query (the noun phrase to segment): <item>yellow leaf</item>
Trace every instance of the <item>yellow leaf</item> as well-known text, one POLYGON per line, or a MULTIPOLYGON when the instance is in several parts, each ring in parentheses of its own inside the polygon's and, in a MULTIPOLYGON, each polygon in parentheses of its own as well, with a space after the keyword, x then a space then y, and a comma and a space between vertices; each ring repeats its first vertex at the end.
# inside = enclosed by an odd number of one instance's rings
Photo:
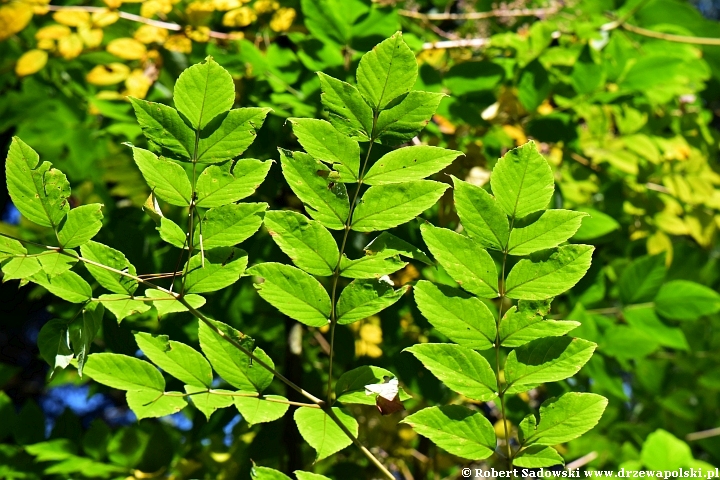
POLYGON ((92 26, 101 28, 113 24, 119 19, 119 13, 116 11, 112 11, 108 9, 104 9, 104 10, 93 12, 91 16, 92 26))
POLYGON ((224 26, 233 27, 244 27, 254 22, 257 18, 257 16, 251 8, 247 7, 242 7, 227 12, 223 17, 222 22, 224 26))
POLYGON ((663 212, 655 215, 655 221, 658 228, 667 233, 675 235, 686 235, 690 233, 687 225, 680 217, 668 212, 663 212))
POLYGON ((138 60, 143 58, 146 53, 146 48, 144 44, 132 38, 119 38, 109 42, 106 48, 108 52, 120 58, 127 60, 138 60))
POLYGON ((126 90, 125 95, 132 96, 138 98, 145 98, 149 89, 153 83, 151 79, 146 76, 143 70, 139 69, 133 70, 125 81, 126 90))
POLYGON ((106 5, 110 8, 113 9, 117 9, 121 6, 122 6, 123 1, 121 0, 103 0, 106 5))
POLYGON ((83 42, 79 34, 71 34, 70 36, 62 38, 58 42, 58 50, 61 55, 64 59, 69 60, 75 58, 82 53, 83 47, 83 42))
POLYGON ((54 50, 55 48, 55 41, 50 39, 43 39, 45 40, 40 40, 38 41, 36 46, 40 49, 47 50, 54 50))
POLYGON ((543 103, 537 108, 537 112, 541 115, 547 115, 553 112, 554 110, 553 106, 550 103, 547 99, 543 101, 543 103))
POLYGON ((167 0, 149 0, 142 3, 140 12, 141 16, 149 18, 154 16, 159 13, 166 14, 172 12, 172 3, 167 0))
POLYGON ((98 65, 88 72, 86 79, 91 84, 102 86, 106 86, 120 83, 128 77, 130 73, 130 68, 121 63, 113 63, 106 65, 98 65))
POLYGON ((210 20, 215 9, 213 3, 200 1, 196 1, 189 4, 186 8, 185 13, 190 24, 194 26, 198 26, 206 24, 210 20))
POLYGON ((655 255, 666 251, 666 256, 665 260, 666 266, 670 266, 672 262, 673 252, 673 247, 671 239, 664 233, 659 231, 647 238, 646 247, 649 255, 655 255))
POLYGON ((377 358, 382 356, 382 351, 378 345, 382 343, 382 330, 380 324, 380 318, 377 316, 372 316, 362 321, 352 324, 351 329, 355 330, 358 334, 355 344, 356 350, 356 356, 367 356, 373 358, 377 358))
POLYGON ((192 51, 192 43, 190 39, 183 35, 172 35, 165 41, 164 47, 168 50, 188 54, 192 51))
POLYGON ((277 1, 273 0, 256 0, 253 6, 254 9, 257 14, 261 14, 270 13, 278 9, 280 5, 277 1))
POLYGON ((210 37, 210 28, 206 26, 201 26, 194 28, 190 27, 186 27, 185 32, 186 36, 192 40, 198 42, 204 43, 209 41, 210 37))
POLYGON ((156 43, 160 44, 164 43, 168 36, 168 31, 164 29, 157 27, 149 25, 142 25, 133 35, 136 40, 145 44, 156 43))
POLYGON ((270 28, 274 31, 279 32, 284 32, 290 29, 294 20, 296 16, 296 11, 292 8, 281 8, 275 12, 269 24, 270 28))
POLYGON ((95 48, 99 46, 102 42, 104 34, 103 30, 98 28, 90 28, 86 26, 78 27, 78 33, 85 45, 89 48, 95 48))
POLYGON ((34 74, 43 68, 47 62, 48 56, 47 52, 35 49, 36 50, 31 50, 23 54, 18 60, 16 64, 15 71, 18 76, 25 76, 34 74))
MULTIPOLYGON (((94 97, 100 100, 124 100, 126 96, 116 91, 104 90, 97 93, 94 97)), ((91 106, 90 113, 94 115, 99 115, 101 112, 95 106, 91 106)))
POLYGON ((497 437, 504 439, 506 435, 505 436, 505 432, 507 427, 507 432, 509 436, 512 436, 512 432, 513 426, 512 422, 509 420, 505 420, 505 424, 504 426, 501 418, 494 425, 494 430, 497 437))
POLYGON ((0 6, 0 41, 4 40, 23 30, 31 20, 33 15, 33 8, 23 3, 12 3, 6 5, 0 6))
POLYGON ((85 24, 90 24, 90 16, 89 12, 81 10, 64 10, 53 13, 53 19, 57 22, 64 25, 75 27, 85 24))
POLYGON ((685 217, 685 223, 689 230, 691 236, 702 246, 707 248, 712 245, 717 227, 713 215, 704 210, 700 210, 698 209, 685 217))
POLYGON ((512 125, 503 125, 502 128, 505 133, 511 138, 515 141, 516 145, 522 145, 527 143, 527 138, 524 132, 520 127, 512 125))
POLYGON ((35 35, 36 40, 58 40, 65 37, 69 36, 72 32, 70 28, 64 25, 58 25, 56 24, 43 27, 38 30, 35 35))
POLYGON ((247 3, 248 0, 212 0, 212 3, 215 9, 219 11, 226 11, 241 7, 243 3, 247 3))

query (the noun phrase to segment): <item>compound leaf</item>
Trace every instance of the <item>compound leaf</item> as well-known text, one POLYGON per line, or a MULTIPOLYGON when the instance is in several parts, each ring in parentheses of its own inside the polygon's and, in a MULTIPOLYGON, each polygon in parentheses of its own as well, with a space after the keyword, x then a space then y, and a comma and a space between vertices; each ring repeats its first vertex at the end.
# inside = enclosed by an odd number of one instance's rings
POLYGON ((281 402, 288 402, 285 397, 273 395, 258 397, 252 397, 234 396, 234 402, 236 407, 245 421, 252 425, 274 421, 282 417, 288 410, 289 404, 281 402))
POLYGON ((195 248, 200 250, 200 233, 202 233, 202 249, 207 250, 220 247, 230 247, 239 244, 254 234, 261 227, 264 212, 269 206, 265 203, 242 203, 225 205, 208 210, 202 219, 199 228, 195 230, 195 248))
POLYGON ((159 198, 173 205, 182 206, 189 206, 191 201, 192 189, 190 182, 183 168, 179 165, 170 161, 160 158, 151 152, 140 148, 133 147, 133 156, 135 161, 143 176, 155 195, 159 198))
POLYGON ((374 135, 383 145, 398 145, 412 139, 426 126, 438 107, 445 94, 419 91, 412 91, 401 101, 391 108, 380 112, 375 128, 374 135))
POLYGON ((341 182, 356 182, 358 179, 360 163, 360 148, 356 141, 340 133, 328 121, 306 118, 290 118, 289 120, 293 126, 293 131, 305 151, 315 159, 331 164, 340 175, 341 182))
POLYGON ((149 142, 158 146, 161 153, 165 153, 179 159, 186 160, 191 159, 194 153, 195 133, 185 123, 175 109, 162 104, 147 101, 132 97, 128 97, 133 107, 138 123, 149 142))

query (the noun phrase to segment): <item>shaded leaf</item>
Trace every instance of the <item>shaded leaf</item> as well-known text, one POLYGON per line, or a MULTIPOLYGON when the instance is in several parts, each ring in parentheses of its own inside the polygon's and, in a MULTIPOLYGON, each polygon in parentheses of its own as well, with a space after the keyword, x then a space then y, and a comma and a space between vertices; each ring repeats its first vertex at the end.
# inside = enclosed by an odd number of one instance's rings
POLYGON ((267 115, 272 109, 264 108, 250 107, 252 108, 239 108, 231 110, 227 115, 221 115, 216 119, 220 122, 213 122, 207 127, 213 131, 206 135, 204 130, 200 136, 197 148, 197 162, 204 163, 220 163, 240 156, 255 140, 257 132, 263 124, 267 115))
POLYGON ((401 102, 389 109, 381 111, 375 126, 374 135, 382 144, 391 146, 400 144, 410 140, 418 134, 427 124, 436 111, 445 94, 428 92, 412 91, 401 102))
POLYGON ((229 247, 220 247, 194 256, 189 260, 185 277, 185 293, 201 293, 217 291, 233 284, 238 281, 245 271, 248 261, 247 253, 242 250, 229 247))
MULTIPOLYGON (((90 241, 80 247, 82 257, 95 263, 103 265, 119 271, 124 271, 131 275, 135 276, 137 272, 134 266, 130 263, 122 252, 97 242, 90 241)), ((114 293, 120 293, 133 294, 137 288, 137 281, 133 279, 98 266, 91 263, 85 262, 84 264, 92 276, 97 280, 100 285, 114 293)))
POLYGON ((376 112, 383 109, 395 98, 410 91, 415 83, 418 73, 417 62, 413 53, 403 39, 401 33, 398 32, 376 46, 369 52, 362 56, 359 63, 357 72, 358 90, 376 112))
POLYGON ((452 177, 454 185, 454 195, 455 205, 463 227, 467 231, 469 236, 475 239, 483 246, 503 251, 507 245, 510 231, 507 217, 493 197, 482 188, 452 177))
POLYGON ((314 158, 330 164, 340 174, 342 182, 356 182, 358 178, 360 165, 360 149, 358 143, 337 131, 330 123, 323 120, 304 118, 290 118, 289 120, 293 126, 293 132, 297 137, 299 142, 308 154, 314 158))
POLYGON ((99 232, 102 227, 102 221, 103 215, 101 211, 103 204, 94 204, 84 205, 70 210, 62 227, 58 233, 58 239, 62 247, 67 249, 77 247, 85 243, 94 237, 99 232))
POLYGON ((245 421, 252 425, 274 421, 282 417, 287 411, 290 406, 286 403, 281 403, 288 400, 283 397, 274 395, 262 396, 264 397, 238 396, 234 396, 234 404, 242 416, 245 421), (270 400, 279 400, 279 402, 274 402, 270 400))
POLYGON ((135 299, 135 297, 124 294, 103 294, 97 300, 102 303, 106 309, 113 313, 118 322, 131 315, 147 312, 151 307, 150 303, 142 300, 135 299))
POLYGON ((683 280, 673 280, 662 285, 655 299, 655 309, 662 316, 669 319, 686 321, 693 320, 705 315, 709 315, 720 311, 720 294, 705 286, 694 282, 683 280))
POLYGON ((170 204, 180 206, 189 206, 192 192, 192 188, 186 173, 180 165, 156 156, 154 153, 140 148, 133 147, 133 156, 136 163, 146 181, 152 190, 154 195, 170 204))
POLYGON ((264 180, 271 166, 271 161, 261 161, 253 159, 241 159, 234 163, 234 166, 229 163, 223 166, 212 165, 204 170, 198 177, 196 188, 197 198, 197 206, 207 208, 217 207, 236 202, 254 193, 257 188, 264 180))
POLYGON ((358 90, 353 86, 322 73, 318 72, 322 92, 321 99, 324 106, 328 111, 331 124, 340 132, 353 140, 365 141, 369 140, 373 130, 373 111, 364 100, 358 90))
POLYGON ((213 380, 211 367, 208 362, 201 354, 191 347, 180 342, 172 341, 165 335, 154 335, 142 332, 134 333, 135 339, 143 354, 164 371, 186 384, 201 388, 210 388, 213 380))
POLYGON ((338 324, 349 324, 376 314, 397 302, 410 287, 404 286, 397 290, 385 281, 374 279, 359 279, 353 281, 343 289, 338 301, 336 314, 338 324))

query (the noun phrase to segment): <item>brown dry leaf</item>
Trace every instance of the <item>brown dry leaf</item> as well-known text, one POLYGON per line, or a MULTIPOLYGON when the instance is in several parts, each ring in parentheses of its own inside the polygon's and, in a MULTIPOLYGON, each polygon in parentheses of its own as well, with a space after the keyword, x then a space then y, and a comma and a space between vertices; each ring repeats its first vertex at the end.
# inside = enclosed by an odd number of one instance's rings
POLYGON ((88 82, 95 85, 104 86, 113 85, 121 82, 129 76, 130 72, 129 67, 121 63, 112 63, 107 65, 97 65, 87 74, 86 78, 88 82))
POLYGON ((24 53, 18 60, 15 67, 15 71, 18 76, 25 76, 34 74, 43 68, 47 64, 48 55, 46 51, 34 49, 24 53))

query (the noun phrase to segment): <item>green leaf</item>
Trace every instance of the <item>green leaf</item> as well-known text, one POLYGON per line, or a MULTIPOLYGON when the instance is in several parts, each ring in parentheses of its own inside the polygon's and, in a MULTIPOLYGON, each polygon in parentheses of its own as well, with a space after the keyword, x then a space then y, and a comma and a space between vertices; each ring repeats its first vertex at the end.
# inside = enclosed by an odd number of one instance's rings
POLYGON ((365 141, 369 140, 373 130, 373 114, 372 110, 355 87, 345 82, 340 81, 321 72, 318 73, 322 92, 321 99, 324 106, 328 111, 331 124, 341 133, 354 140, 365 141))
POLYGON ((568 245, 560 247, 553 251, 540 252, 528 259, 520 260, 512 269, 507 277, 506 294, 508 298, 531 300, 544 300, 561 294, 575 285, 585 274, 590 266, 594 247, 586 245, 568 245))
POLYGON ((675 280, 666 283, 661 287, 655 299, 655 306, 657 313, 668 319, 685 321, 694 320, 706 315, 710 315, 720 311, 720 294, 705 286, 694 282, 683 280, 675 280))
POLYGON ((399 103, 391 108, 380 112, 374 130, 374 134, 381 144, 393 146, 401 144, 414 138, 428 123, 446 94, 417 91, 412 91, 399 103))
POLYGON ((234 402, 236 407, 245 421, 252 425, 274 421, 284 416, 290 405, 282 402, 288 402, 285 397, 273 395, 260 397, 252 397, 234 396, 234 402), (279 400, 280 402, 275 402, 269 400, 279 400))
POLYGON ((264 212, 269 206, 265 203, 244 203, 242 204, 230 204, 208 210, 205 214, 200 224, 200 228, 195 230, 195 248, 200 250, 200 232, 202 232, 202 249, 207 250, 219 247, 228 247, 237 245, 253 235, 261 227, 264 212))
MULTIPOLYGON (((145 289, 145 296, 147 297, 157 299, 152 302, 158 313, 158 317, 161 318, 168 314, 188 311, 188 309, 179 301, 173 296, 162 291, 154 289, 145 289)), ((183 294, 183 299, 191 305, 194 309, 198 309, 203 306, 206 302, 205 298, 194 294, 183 294)))
MULTIPOLYGON (((112 268, 119 271, 125 271, 130 275, 135 276, 137 272, 135 268, 127 259, 123 253, 117 250, 100 243, 91 241, 82 245, 80 249, 82 257, 93 262, 112 268)), ((110 271, 90 263, 84 263, 91 275, 97 280, 100 285, 114 293, 124 293, 132 295, 136 290, 138 285, 136 280, 110 271)))
MULTIPOLYGON (((238 349, 203 322, 199 323, 199 337, 201 349, 211 364, 214 370, 228 383, 241 390, 247 390, 261 392, 269 386, 273 378, 273 374, 269 371, 255 362, 250 362, 250 357, 238 349)), ((222 322, 212 321, 210 322, 223 332, 225 336, 229 337, 242 344, 248 339, 238 331, 222 322)), ((254 355, 274 369, 274 362, 258 347, 253 351, 254 355)))
POLYGON ((459 405, 449 405, 445 406, 425 408, 405 418, 401 423, 409 424, 419 434, 429 439, 438 446, 453 455, 472 460, 480 460, 490 457, 494 452, 497 442, 496 436, 493 426, 483 415, 481 411, 474 411, 459 405))
POLYGON ((375 46, 370 52, 363 55, 359 63, 357 72, 358 90, 376 112, 383 109, 395 98, 410 91, 415 83, 418 73, 417 62, 413 53, 404 41, 399 32, 375 46))
POLYGON ((276 470, 266 467, 262 467, 254 465, 251 471, 251 476, 252 480, 292 480, 288 476, 276 470))
POLYGON ((559 381, 572 376, 590 359, 597 345, 586 340, 566 337, 555 338, 549 337, 532 341, 510 352, 505 363, 505 379, 508 389, 513 386, 512 391, 525 391, 520 386, 535 385, 541 383, 559 381))
POLYGON ((665 264, 665 252, 658 255, 644 256, 636 259, 622 271, 618 283, 618 289, 621 298, 624 304, 628 304, 652 301, 660 289, 665 278, 666 269, 665 264))
MULTIPOLYGON (((335 385, 335 389, 336 401, 347 404, 351 404, 376 405, 376 395, 367 395, 365 386, 384 382, 386 377, 392 378, 396 376, 388 370, 379 367, 366 365, 348 371, 339 377, 335 385)), ((401 401, 411 397, 401 388, 399 388, 398 395, 401 401)))
POLYGON ((589 217, 583 220, 582 225, 572 238, 575 241, 588 241, 602 237, 616 230, 620 229, 620 224, 612 217, 604 213, 594 209, 584 207, 579 210, 589 214, 589 217))
POLYGON ((72 303, 83 303, 89 301, 92 296, 92 290, 90 286, 84 279, 74 272, 68 270, 61 274, 50 277, 41 272, 39 272, 31 277, 30 280, 42 286, 54 295, 72 303))
POLYGON ((571 237, 580 227, 583 217, 589 216, 585 213, 566 210, 555 209, 544 211, 537 220, 528 226, 520 228, 515 228, 511 231, 508 246, 508 254, 521 256, 528 255, 537 251, 556 247, 571 237))
POLYGON ((209 390, 206 388, 189 385, 185 385, 185 392, 194 394, 189 397, 195 407, 203 413, 208 421, 211 415, 219 408, 225 408, 233 405, 233 392, 225 390, 209 390))
POLYGON ((135 297, 124 294, 104 294, 99 297, 98 301, 102 303, 116 318, 118 322, 131 315, 147 312, 151 307, 149 302, 135 299, 135 297))
POLYGON ((452 344, 434 343, 432 344, 417 344, 404 350, 410 352, 441 381, 454 391, 471 399, 482 401, 488 401, 497 396, 497 381, 492 368, 489 363, 483 356, 471 349, 458 345, 452 344))
POLYGON ((349 183, 357 182, 359 173, 360 161, 360 148, 356 141, 340 133, 328 121, 305 118, 290 118, 289 120, 293 126, 293 132, 297 137, 299 142, 308 154, 314 158, 330 164, 341 175, 340 180, 349 183))
POLYGON ((158 146, 161 152, 179 159, 191 159, 194 153, 195 134, 185 123, 175 109, 159 103, 150 102, 132 97, 128 97, 133 107, 138 123, 149 142, 158 146))
POLYGON ((170 341, 167 335, 154 335, 142 332, 134 333, 135 341, 146 357, 167 373, 189 385, 201 388, 210 388, 213 380, 212 370, 208 362, 201 354, 191 347, 176 341, 170 341))
POLYGON ((10 258, 17 255, 23 255, 27 254, 27 250, 23 247, 22 243, 17 240, 0 235, 0 261, 10 258))
POLYGON ((42 266, 39 261, 40 257, 19 256, 10 259, 2 265, 3 278, 3 282, 16 279, 21 279, 30 278, 42 270, 42 266))
POLYGON ((170 161, 158 157, 152 152, 139 148, 133 147, 133 156, 136 163, 146 181, 152 190, 154 195, 170 204, 180 206, 189 206, 190 204, 192 189, 190 182, 183 168, 179 165, 170 161))
POLYGON ((372 186, 364 193, 355 210, 352 220, 352 229, 361 232, 368 232, 388 229, 410 221, 435 204, 449 186, 439 182, 424 180, 397 184, 372 186))
POLYGON ((531 213, 545 209, 548 205, 554 193, 554 181, 552 172, 548 163, 538 151, 535 142, 529 142, 521 146, 509 151, 497 163, 493 170, 490 181, 492 190, 499 204, 508 216, 515 218, 521 218, 531 213))
POLYGON ((89 356, 85 365, 85 373, 97 382, 107 386, 121 390, 134 391, 154 391, 158 395, 164 393, 165 382, 160 372, 151 364, 133 357, 112 353, 97 353, 89 356))
POLYGON ((648 337, 663 346, 675 349, 688 351, 690 349, 682 329, 670 327, 661 321, 652 308, 625 308, 623 311, 623 316, 629 325, 635 329, 640 331, 648 337))
POLYGON ((104 205, 96 203, 82 206, 70 210, 62 227, 58 233, 58 239, 61 247, 68 249, 77 247, 85 243, 94 237, 102 227, 102 221, 103 215, 101 210, 104 205))
POLYGON ((63 252, 57 251, 52 251, 40 254, 35 258, 39 261, 43 271, 50 277, 60 274, 70 269, 78 262, 77 255, 74 250, 64 250, 63 252))
POLYGON ((204 63, 194 65, 183 71, 176 82, 173 97, 177 110, 188 119, 192 127, 198 130, 202 130, 214 118, 220 114, 229 111, 235 101, 235 92, 233 80, 229 73, 209 56, 204 63))
POLYGON ((531 62, 523 69, 518 82, 518 99, 524 108, 529 112, 535 111, 549 95, 552 87, 548 73, 545 69, 540 61, 536 59, 531 62))
POLYGON ((484 298, 494 298, 498 296, 498 275, 495 263, 488 253, 470 238, 445 229, 435 227, 429 224, 425 224, 421 226, 421 234, 432 254, 448 273, 464 290, 484 298))
POLYGON ((455 205, 463 227, 467 231, 469 236, 478 241, 482 246, 499 250, 504 250, 507 245, 510 231, 507 217, 501 209, 494 197, 481 188, 453 177, 455 205))
POLYGON ((379 254, 374 254, 366 255, 358 259, 351 260, 344 253, 340 262, 340 275, 347 278, 377 279, 395 272, 405 267, 408 263, 403 261, 396 255, 388 256, 379 252, 379 254))
POLYGON ((185 293, 203 293, 216 291, 229 286, 238 281, 245 271, 248 261, 247 253, 242 250, 229 247, 221 247, 193 256, 189 261, 187 267, 187 274, 185 278, 185 293))
POLYGON ((240 159, 231 166, 231 162, 223 166, 214 165, 206 168, 198 177, 196 188, 197 198, 197 206, 205 208, 217 207, 236 202, 254 193, 257 188, 266 177, 272 162, 252 159, 240 159))
POLYGON ((337 245, 331 233, 317 221, 309 220, 303 215, 292 211, 270 211, 265 214, 264 221, 266 228, 274 241, 286 255, 288 255, 296 266, 311 274, 321 276, 331 276, 338 263, 339 253, 337 245))
POLYGON ((598 422, 608 403, 607 399, 599 395, 588 393, 577 393, 571 392, 563 395, 558 398, 552 398, 545 401, 540 408, 540 421, 535 430, 530 431, 525 437, 525 445, 546 445, 551 446, 567 442, 576 438, 593 428, 598 422))
POLYGON ((548 467, 565 464, 564 460, 560 455, 557 450, 551 447, 539 446, 530 446, 514 457, 513 464, 515 467, 536 468, 548 467))
POLYGON ((409 259, 413 259, 432 266, 434 263, 425 253, 413 245, 387 232, 383 232, 368 244, 364 249, 367 255, 373 255, 392 256, 399 255, 409 259))
MULTIPOLYGON (((129 407, 135 414, 139 420, 146 418, 156 418, 174 414, 180 411, 187 406, 186 400, 179 396, 174 396, 166 395, 153 389, 144 389, 142 390, 131 390, 126 393, 126 399, 129 407)), ((172 394, 179 395, 179 392, 167 392, 172 394)))
POLYGON ((399 183, 423 179, 442 170, 453 162, 459 156, 463 154, 461 152, 432 146, 418 145, 397 149, 386 154, 374 163, 363 179, 365 184, 372 185, 379 185, 399 183))
POLYGON ((294 267, 272 262, 255 265, 248 270, 248 274, 259 277, 263 280, 255 285, 261 297, 276 308, 282 313, 306 325, 318 327, 326 325, 329 321, 331 310, 330 298, 321 284, 312 276, 294 267))
POLYGON ((393 286, 382 280, 372 279, 359 279, 353 281, 343 289, 338 301, 336 314, 338 324, 349 324, 376 314, 396 303, 409 288, 409 286, 404 286, 397 290, 393 290, 393 286))
POLYGON ((216 119, 220 122, 213 122, 208 128, 215 128, 207 137, 204 132, 200 136, 197 149, 197 162, 204 163, 220 163, 240 156, 253 142, 257 136, 257 132, 263 124, 267 115, 272 110, 269 108, 240 108, 231 110, 227 115, 222 115, 216 119))
POLYGON ((6 179, 8 191, 14 205, 22 215, 38 225, 55 228, 63 219, 70 208, 67 198, 70 194, 70 186, 64 174, 58 170, 53 168, 51 163, 47 162, 40 163, 38 154, 30 147, 17 137, 13 137, 6 163, 6 179))
POLYGON ((671 471, 690 466, 693 459, 692 449, 684 442, 665 430, 661 429, 657 429, 653 433, 649 434, 642 446, 642 450, 640 454, 643 464, 646 468, 654 470, 671 471))
POLYGON ((309 31, 317 38, 329 40, 342 46, 348 45, 350 41, 350 26, 345 15, 342 14, 342 9, 336 0, 302 0, 301 4, 306 26, 309 31))
POLYGON ((183 249, 187 248, 186 233, 175 222, 163 216, 160 220, 160 225, 156 228, 164 241, 178 248, 183 249))
POLYGON ((74 353, 77 360, 78 374, 82 377, 84 366, 90 351, 92 343, 101 327, 105 309, 101 303, 92 302, 85 305, 82 310, 81 316, 74 320, 70 326, 70 335, 74 353))
POLYGON ((70 344, 69 326, 66 321, 58 319, 52 319, 45 324, 40 330, 37 339, 38 348, 41 356, 51 367, 51 372, 57 368, 62 369, 66 368, 74 357, 74 353, 70 344))
POLYGON ((555 337, 562 336, 581 325, 580 322, 572 321, 547 320, 543 319, 542 315, 538 315, 536 310, 525 307, 524 301, 520 301, 519 307, 512 306, 506 313, 500 323, 499 329, 501 345, 508 347, 519 347, 539 338, 548 337, 555 337))
MULTIPOLYGON (((317 453, 316 462, 325 458, 341 450, 350 445, 352 441, 332 419, 329 415, 319 408, 301 407, 295 411, 294 418, 301 435, 305 440, 317 453)), ((335 407, 331 409, 339 419, 352 434, 357 437, 358 431, 358 423, 352 416, 346 413, 339 408, 335 407)))
POLYGON ((425 280, 420 280, 413 289, 418 308, 426 319, 440 332, 456 343, 472 349, 483 350, 491 348, 496 340, 496 324, 494 316, 487 306, 477 298, 459 290, 442 285, 437 285, 425 280))
POLYGON ((330 478, 323 475, 321 475, 313 473, 296 470, 294 472, 298 480, 331 480, 330 478))
POLYGON ((295 152, 279 149, 283 173, 288 184, 293 191, 305 205, 309 215, 328 228, 338 230, 344 228, 350 209, 347 191, 343 183, 334 181, 330 178, 332 171, 321 162, 302 152, 295 152))

